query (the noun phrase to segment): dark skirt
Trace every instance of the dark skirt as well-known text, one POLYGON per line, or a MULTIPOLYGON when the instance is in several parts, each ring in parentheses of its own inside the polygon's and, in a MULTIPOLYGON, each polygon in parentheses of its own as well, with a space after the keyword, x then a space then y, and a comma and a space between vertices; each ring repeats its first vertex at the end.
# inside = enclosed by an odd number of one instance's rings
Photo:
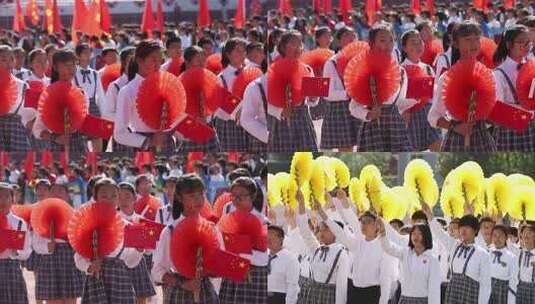
POLYGON ((255 304, 267 304, 267 281, 268 271, 267 267, 263 267, 251 266, 249 272, 248 277, 242 282, 236 283, 226 279, 223 279, 219 295, 220 303, 223 304, 236 304, 240 303, 255 304))
POLYGON ((381 291, 380 286, 372 286, 363 288, 359 287, 355 287, 352 280, 348 280, 347 291, 347 303, 356 303, 362 301, 362 303, 373 304, 378 304, 380 299, 381 291))
POLYGON ((298 299, 297 304, 305 304, 310 292, 310 279, 301 275, 300 276, 298 282, 298 283, 300 290, 298 295, 298 299))
POLYGON ((248 152, 255 153, 263 153, 267 152, 267 144, 261 141, 255 137, 249 134, 247 134, 248 138, 248 142, 249 148, 248 152))
POLYGON ((268 292, 268 295, 267 304, 286 304, 286 295, 285 293, 281 293, 275 292, 274 293, 268 292))
POLYGON ((26 284, 24 280, 19 260, 5 259, 0 259, 0 304, 28 304, 28 298, 26 284))
POLYGON ((399 303, 400 304, 428 304, 428 298, 426 297, 421 297, 423 298, 417 297, 411 297, 401 296, 399 303))
POLYGON ((478 304, 479 290, 479 282, 478 282, 467 276, 462 274, 452 273, 452 276, 446 292, 446 304, 478 304))
POLYGON ((64 243, 58 243, 53 254, 47 255, 40 255, 40 262, 35 271, 36 277, 36 296, 37 300, 56 300, 77 298, 82 295, 84 276, 76 267, 74 260, 74 252, 68 244, 64 243))
POLYGON ((290 120, 279 120, 271 115, 267 115, 267 121, 269 133, 268 148, 268 152, 283 152, 306 151, 317 151, 316 133, 307 106, 302 106, 293 108, 292 109, 290 120))
POLYGON ((133 285, 136 297, 142 298, 151 297, 157 294, 156 293, 150 277, 150 268, 147 267, 147 262, 145 259, 141 259, 140 263, 134 268, 126 268, 132 280, 133 285))
POLYGON ((206 143, 204 144, 197 144, 193 142, 189 141, 183 141, 179 144, 178 151, 178 152, 182 153, 189 152, 198 152, 213 153, 221 151, 219 141, 216 135, 215 137, 206 143))
MULTIPOLYGON (((169 134, 168 139, 164 144, 163 146, 159 148, 159 150, 153 147, 149 148, 149 151, 156 152, 164 154, 171 154, 175 152, 176 147, 175 138, 169 134)), ((136 133, 147 137, 152 135, 155 133, 147 132, 136 132, 136 133)), ((140 149, 133 149, 137 152, 138 151, 143 151, 140 149)))
MULTIPOLYGON (((177 287, 173 288, 166 287, 162 289, 164 290, 163 300, 163 304, 194 304, 194 297, 193 293, 177 287)), ((207 279, 203 279, 201 282, 200 299, 200 304, 218 304, 219 300, 214 288, 210 281, 207 279)), ((176 274, 174 275, 178 277, 178 282, 182 282, 187 279, 176 274)))
POLYGON ((411 118, 407 128, 410 144, 411 142, 412 151, 420 151, 427 150, 430 145, 440 140, 441 138, 440 130, 432 127, 429 122, 427 117, 432 104, 428 104, 423 108, 415 111, 411 113, 411 118))
POLYGON ((135 304, 135 294, 131 278, 123 261, 117 258, 106 258, 103 263, 103 266, 98 280, 93 276, 86 276, 82 297, 82 304, 135 304))
POLYGON ((318 105, 315 106, 310 108, 310 113, 312 120, 317 120, 324 119, 325 115, 328 111, 329 105, 330 102, 324 99, 325 98, 320 98, 318 105))
POLYGON ((216 117, 213 122, 216 130, 220 145, 220 151, 232 151, 243 152, 247 151, 248 145, 248 138, 247 133, 242 127, 237 125, 235 121, 231 120, 226 121, 216 117))
POLYGON ((494 140, 486 126, 485 122, 477 122, 474 126, 471 136, 470 146, 465 148, 464 145, 464 136, 461 135, 453 131, 453 126, 457 124, 453 123, 451 128, 447 132, 443 140, 441 147, 442 152, 496 152, 496 144, 494 140))
POLYGON ((34 251, 32 251, 28 259, 24 261, 21 262, 21 265, 29 271, 34 271, 38 268, 40 259, 40 255, 38 254, 34 251))
POLYGON ((507 299, 508 299, 509 285, 509 281, 496 279, 497 278, 492 278, 491 287, 491 293, 489 301, 489 304, 508 304, 507 299))
POLYGON ((336 302, 336 285, 332 284, 328 284, 320 283, 314 281, 310 281, 308 294, 304 303, 313 304, 331 304, 336 302))
POLYGON ((529 125, 529 126, 524 132, 520 134, 513 130, 499 126, 494 126, 494 135, 496 146, 498 151, 510 151, 531 152, 535 152, 535 120, 532 120, 529 125))
POLYGON ((98 106, 94 97, 93 98, 89 98, 89 114, 96 117, 100 117, 101 115, 100 110, 98 106))
POLYGON ((528 283, 520 281, 517 287, 516 300, 516 304, 531 304, 535 303, 535 282, 531 283, 528 283))
MULTIPOLYGON (((70 158, 79 157, 85 156, 87 149, 87 138, 80 133, 76 132, 70 134, 69 141, 69 154, 70 158)), ((65 151, 65 146, 49 141, 51 152, 61 152, 65 151)))
POLYGON ((390 105, 383 105, 381 109, 381 113, 379 121, 363 121, 358 136, 358 152, 397 152, 410 151, 411 147, 406 126, 402 120, 397 108, 394 104, 390 105))
POLYGON ((22 124, 20 116, 15 114, 7 114, 0 117, 0 150, 10 152, 25 152, 29 151, 31 146, 30 141, 27 130, 22 124))
POLYGON ((362 122, 351 115, 349 108, 350 100, 346 100, 344 101, 328 101, 329 104, 322 124, 321 139, 320 145, 322 149, 330 149, 350 147, 356 146, 358 143, 358 133, 361 126, 362 122))

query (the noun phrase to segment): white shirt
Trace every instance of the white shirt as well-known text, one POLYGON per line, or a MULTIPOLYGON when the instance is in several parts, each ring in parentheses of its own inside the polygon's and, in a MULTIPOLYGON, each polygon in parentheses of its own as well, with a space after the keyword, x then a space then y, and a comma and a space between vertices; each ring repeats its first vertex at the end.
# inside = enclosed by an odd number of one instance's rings
MULTIPOLYGON (((471 244, 469 247, 473 248, 474 252, 469 261, 466 270, 465 275, 480 283, 479 284, 478 304, 487 304, 490 297, 491 289, 491 279, 489 266, 491 262, 490 257, 486 250, 475 244, 471 244)), ((430 222, 430 226, 433 237, 435 237, 447 247, 451 257, 450 260, 450 268, 453 273, 462 274, 465 263, 469 255, 461 254, 459 252, 455 254, 456 249, 462 242, 451 237, 444 231, 436 219, 434 219, 430 222)))
POLYGON ((260 90, 260 85, 262 85, 265 94, 267 95, 267 78, 265 73, 264 75, 248 84, 244 92, 244 96, 241 105, 242 109, 240 117, 240 125, 250 134, 264 143, 268 143, 269 134, 265 110, 264 102, 268 102, 263 100, 260 90))
POLYGON ((437 259, 431 251, 427 250, 418 256, 415 251, 407 246, 401 247, 389 241, 387 237, 381 237, 381 244, 385 252, 397 258, 401 261, 401 295, 409 297, 428 297, 428 304, 440 304, 440 296, 441 276, 439 263, 437 259))
POLYGON ((505 61, 498 66, 493 72, 496 85, 496 96, 497 100, 510 104, 518 104, 513 95, 513 93, 505 77, 502 72, 498 71, 498 69, 502 69, 507 75, 512 83, 514 89, 516 90, 516 84, 518 73, 518 63, 513 60, 508 56, 505 61))
MULTIPOLYGON (((404 95, 400 94, 399 98, 396 104, 401 114, 408 110, 414 106, 419 103, 419 100, 406 98, 407 93, 406 91, 404 95)), ((410 66, 417 66, 427 75, 434 77, 434 72, 430 66, 420 61, 418 62, 413 62, 407 58, 401 63, 401 67, 410 66)), ((405 80, 408 82, 408 79, 405 80)), ((407 76, 407 74, 404 75, 407 76)), ((408 89, 408 84, 407 87, 408 89)))
POLYGON ((522 258, 520 261, 520 267, 517 267, 518 271, 516 276, 521 282, 534 283, 533 277, 535 270, 535 248, 530 251, 531 255, 532 256, 526 259, 526 254, 527 256, 528 251, 522 250, 520 255, 515 258, 516 265, 518 265, 520 257, 522 258), (526 267, 526 261, 528 265, 526 267))
POLYGON ((122 74, 119 78, 109 84, 108 88, 106 92, 106 98, 103 104, 102 109, 102 118, 112 121, 115 119, 117 108, 117 100, 120 89, 125 86, 128 82, 128 77, 126 74, 122 74))
POLYGON ((160 208, 157 212, 155 220, 158 223, 165 225, 169 225, 173 224, 174 221, 172 213, 172 206, 170 203, 169 205, 165 205, 160 208))
POLYGON ((297 256, 298 261, 300 262, 300 268, 299 272, 301 276, 308 278, 310 273, 310 268, 308 255, 308 251, 303 239, 297 227, 289 230, 286 235, 284 242, 284 248, 285 248, 297 256))
POLYGON ((493 244, 487 244, 485 240, 481 234, 478 234, 476 238, 475 239, 475 244, 479 246, 487 251, 487 253, 490 253, 491 249, 490 246, 493 244))
POLYGON ((89 75, 87 75, 85 81, 82 72, 83 69, 79 66, 77 66, 75 75, 72 83, 82 89, 85 95, 88 99, 95 98, 95 101, 101 113, 103 113, 103 105, 105 102, 105 95, 102 86, 101 82, 100 77, 97 71, 89 67, 85 70, 89 71, 89 75))
MULTIPOLYGON (((51 254, 48 249, 48 245, 51 241, 51 239, 42 237, 34 231, 32 235, 32 247, 34 251, 38 254, 45 255, 49 255, 51 254)), ((55 241, 57 243, 66 243, 66 241, 65 240, 56 238, 55 241)))
POLYGON ((12 75, 21 80, 24 81, 28 80, 28 78, 30 78, 32 74, 31 70, 22 67, 19 69, 13 69, 12 71, 12 75))
MULTIPOLYGON (((235 73, 236 73, 238 69, 237 69, 231 65, 228 65, 227 67, 223 69, 219 75, 217 75, 218 81, 223 87, 225 87, 227 91, 231 92, 235 80, 237 76, 235 73), (224 78, 226 84, 226 88, 223 82, 222 78, 224 78)), ((224 111, 220 108, 218 108, 214 113, 215 117, 217 117, 225 121, 232 120, 232 116, 228 113, 224 111)))
POLYGON ((299 263, 294 254, 283 248, 283 249, 273 256, 270 266, 271 270, 268 276, 268 292, 285 293, 286 295, 286 304, 293 304, 297 303, 299 288, 298 282, 299 278, 299 263))
POLYGON ((338 57, 338 54, 336 54, 328 60, 325 64, 323 68, 323 77, 329 78, 330 82, 329 83, 329 94, 325 99, 329 101, 335 101, 348 100, 350 99, 346 92, 345 87, 343 81, 340 77, 336 68, 336 61, 338 57))
POLYGON ((245 65, 246 69, 248 67, 253 67, 261 69, 261 65, 254 62, 246 58, 245 61, 245 65))
POLYGON ((515 258, 514 254, 507 249, 508 248, 496 249, 492 245, 490 255, 491 263, 490 268, 491 278, 494 278, 505 281, 509 281, 508 303, 515 304, 515 293, 518 281, 517 279, 518 267, 518 258, 515 258))
POLYGON ((450 46, 447 51, 439 55, 435 58, 434 67, 435 65, 435 84, 437 83, 438 79, 442 74, 444 69, 445 70, 449 70, 451 68, 452 56, 452 50, 450 46))
POLYGON ((28 227, 26 222, 20 218, 9 212, 7 215, 7 220, 9 229, 14 230, 18 230, 19 223, 22 225, 20 230, 25 232, 25 236, 24 245, 22 250, 13 250, 9 249, 2 252, 0 252, 0 259, 27 260, 32 252, 31 243, 31 235, 28 230, 28 227))

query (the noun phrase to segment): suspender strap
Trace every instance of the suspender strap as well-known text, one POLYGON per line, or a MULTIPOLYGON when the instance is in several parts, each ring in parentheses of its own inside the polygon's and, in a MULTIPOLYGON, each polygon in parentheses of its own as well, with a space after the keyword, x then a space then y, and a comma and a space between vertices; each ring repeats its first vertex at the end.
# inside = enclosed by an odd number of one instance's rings
POLYGON ((116 83, 114 83, 114 85, 118 92, 120 91, 120 88, 118 84, 116 83))
POLYGON ((78 79, 76 73, 74 76, 75 83, 77 87, 80 87, 78 79))
POLYGON ((472 248, 471 252, 469 254, 468 258, 466 260, 464 265, 462 274, 465 275, 466 273, 466 272, 469 262, 475 251, 475 248, 472 248))
POLYGON ((340 249, 337 254, 334 261, 330 271, 327 278, 325 282, 325 284, 329 284, 329 280, 330 281, 336 267, 340 256, 342 252, 345 249, 340 249))
POLYGON ((159 209, 159 213, 160 221, 163 225, 164 222, 163 213, 163 209, 159 209))
POLYGON ((116 256, 115 258, 120 258, 120 257, 123 252, 125 248, 124 245, 123 246, 120 251, 116 256))
POLYGON ((451 66, 450 60, 449 60, 447 55, 445 54, 441 55, 443 56, 446 62, 446 63, 448 70, 451 66))
POLYGON ((401 80, 400 87, 395 98, 393 103, 391 104, 395 105, 398 100, 401 93, 402 86, 404 85, 405 79, 405 71, 404 73, 402 69, 401 74, 401 80))
POLYGON ((518 267, 519 267, 518 270, 518 280, 520 283, 520 276, 522 265, 522 261, 524 252, 522 250, 519 256, 518 267))
POLYGON ((339 78, 342 84, 342 86, 345 90, 345 83, 344 85, 342 74, 341 76, 337 69, 337 65, 336 60, 332 59, 329 61, 332 62, 332 63, 339 78))
POLYGON ((460 249, 462 245, 462 243, 458 245, 454 252, 453 256, 451 258, 449 270, 450 276, 452 272, 453 274, 453 263, 457 254, 460 249))
POLYGON ((426 71, 429 76, 432 76, 432 68, 428 65, 426 65, 426 71))
POLYGON ((22 220, 19 220, 18 224, 17 231, 21 231, 23 222, 22 220))
POLYGON ((268 103, 264 87, 263 86, 261 83, 258 83, 259 89, 263 103, 264 112, 267 118, 267 109, 268 103))
POLYGON ((220 75, 220 78, 222 81, 224 87, 228 92, 228 85, 224 77, 222 76, 224 75, 220 75))
POLYGON ((17 115, 20 109, 23 105, 24 104, 24 100, 25 92, 27 88, 27 84, 24 84, 22 88, 21 102, 20 103, 15 111, 15 113, 13 114, 17 115))
POLYGON ((93 97, 95 100, 96 103, 97 85, 98 87, 97 82, 97 73, 94 69, 93 73, 94 79, 94 88, 93 97))
POLYGON ((499 68, 495 69, 503 74, 502 75, 505 77, 505 78, 510 90, 512 94, 514 99, 516 104, 518 99, 516 90, 511 80, 508 76, 503 69, 499 68))

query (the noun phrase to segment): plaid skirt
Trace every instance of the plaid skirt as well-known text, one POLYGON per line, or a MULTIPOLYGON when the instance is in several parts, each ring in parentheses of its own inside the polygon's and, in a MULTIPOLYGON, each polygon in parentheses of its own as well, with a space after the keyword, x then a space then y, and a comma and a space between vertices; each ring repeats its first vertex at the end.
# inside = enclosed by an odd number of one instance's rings
POLYGON ((140 263, 134 268, 127 268, 127 272, 132 279, 133 286, 135 293, 136 297, 150 297, 156 295, 156 293, 150 277, 150 268, 147 267, 147 263, 145 259, 141 259, 140 263))
POLYGON ((28 299, 27 290, 25 280, 24 280, 19 260, 5 259, 0 259, 0 304, 28 304, 28 299))
MULTIPOLYGON (((165 287, 163 290, 163 304, 194 304, 194 298, 193 293, 177 287, 173 288, 165 287)), ((200 300, 200 304, 218 304, 219 302, 218 296, 212 284, 209 279, 204 279, 201 281, 200 300)), ((179 282, 185 280, 185 278, 178 275, 179 274, 173 274, 178 277, 179 282)))
POLYGON ((64 299, 77 298, 82 295, 84 276, 76 267, 74 260, 74 252, 68 244, 64 243, 58 243, 53 254, 47 255, 40 255, 40 262, 35 272, 36 276, 36 300, 59 300, 64 299))
POLYGON ((428 121, 427 116, 431 107, 431 104, 427 104, 425 107, 412 113, 411 114, 411 118, 409 124, 407 128, 409 140, 411 144, 412 151, 420 151, 427 150, 430 145, 435 142, 439 141, 441 138, 440 130, 432 127, 428 121))
POLYGON ((149 270, 149 273, 152 269, 153 265, 153 256, 151 253, 150 255, 144 254, 143 256, 143 260, 145 261, 147 269, 149 270))
POLYGON ((485 122, 476 122, 471 135, 471 139, 470 146, 466 148, 464 146, 464 136, 458 134, 453 131, 453 127, 448 130, 443 140, 441 147, 442 152, 496 152, 496 144, 494 140, 486 126, 485 122))
MULTIPOLYGON (((87 138, 78 132, 74 133, 70 134, 69 143, 69 156, 72 160, 72 158, 85 156, 87 149, 87 138)), ((65 150, 65 146, 50 141, 50 148, 52 152, 62 152, 65 150)))
POLYGON ((299 289, 297 304, 306 304, 306 301, 309 296, 310 290, 310 279, 301 275, 299 277, 298 283, 300 290, 299 289))
POLYGON ((86 279, 82 295, 82 304, 135 304, 135 294, 131 278, 123 261, 117 258, 106 258, 103 263, 103 266, 98 280, 93 276, 86 276, 86 279))
POLYGON ((267 152, 267 144, 259 140, 255 137, 249 134, 247 134, 248 138, 248 144, 249 148, 248 152, 255 153, 262 153, 267 152))
POLYGON ((178 152, 182 153, 187 152, 198 152, 213 153, 221 151, 220 146, 219 140, 218 140, 217 136, 204 144, 199 144, 189 141, 183 141, 179 144, 178 151, 178 152))
POLYGON ((394 152, 411 151, 411 147, 406 127, 395 105, 384 105, 381 110, 380 121, 363 121, 359 132, 358 133, 358 152, 394 152))
POLYGON ((428 298, 426 297, 413 297, 401 296, 399 303, 400 304, 428 304, 428 298))
POLYGON ((465 275, 456 273, 452 273, 452 276, 446 292, 446 304, 478 304, 479 288, 479 284, 480 283, 465 275))
POLYGON ((279 120, 271 115, 267 115, 267 121, 269 133, 268 148, 268 152, 283 152, 306 151, 310 151, 314 152, 318 150, 316 139, 316 133, 307 106, 301 106, 292 109, 290 121, 286 120, 279 120))
POLYGON ((310 109, 310 113, 312 120, 317 120, 324 119, 325 115, 328 111, 329 105, 330 102, 324 99, 325 98, 320 98, 319 102, 318 103, 315 107, 311 107, 310 109))
POLYGON ((349 100, 344 101, 330 101, 322 124, 321 139, 321 149, 331 149, 357 146, 358 134, 359 130, 363 122, 351 116, 349 109, 349 100))
POLYGON ((494 126, 494 137, 496 145, 498 151, 510 151, 531 152, 535 152, 535 120, 531 120, 528 128, 524 132, 520 134, 510 129, 499 126, 494 126))
POLYGON ((25 152, 30 150, 30 142, 27 131, 23 125, 20 116, 15 114, 7 114, 0 117, 0 150, 10 152, 25 152))
POLYGON ((134 148, 129 146, 123 145, 114 140, 113 139, 112 146, 112 152, 115 153, 134 154, 134 148))
POLYGON ((267 267, 250 266, 248 277, 244 282, 236 283, 223 278, 219 295, 220 304, 236 304, 240 303, 255 304, 267 304, 267 281, 268 271, 267 267))
POLYGON ((32 251, 28 259, 24 261, 21 262, 21 265, 29 271, 34 271, 38 268, 40 260, 40 255, 38 254, 34 251, 32 251))
POLYGON ((93 116, 100 117, 101 115, 100 110, 98 106, 94 97, 93 98, 89 98, 89 114, 93 116))
POLYGON ((306 297, 305 303, 310 304, 331 304, 336 302, 336 285, 332 284, 327 284, 311 281, 307 298, 306 297))
POLYGON ((497 278, 492 278, 491 285, 491 293, 489 301, 489 304, 508 304, 509 281, 496 279, 497 278))
POLYGON ((247 132, 241 127, 237 125, 235 121, 231 120, 226 121, 216 117, 213 122, 220 143, 220 147, 221 151, 232 151, 243 152, 247 151, 248 145, 248 139, 247 132))
POLYGON ((531 304, 535 303, 535 283, 528 283, 520 281, 517 287, 516 300, 516 304, 531 304))
POLYGON ((34 151, 50 150, 50 144, 48 141, 35 138, 33 135, 29 134, 28 136, 30 144, 31 149, 34 151))

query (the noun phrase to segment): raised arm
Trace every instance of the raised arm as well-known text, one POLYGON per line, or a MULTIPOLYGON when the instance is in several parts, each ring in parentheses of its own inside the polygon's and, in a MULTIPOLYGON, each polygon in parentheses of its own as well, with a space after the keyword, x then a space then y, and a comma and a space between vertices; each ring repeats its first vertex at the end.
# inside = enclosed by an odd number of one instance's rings
POLYGON ((304 242, 310 253, 314 252, 318 248, 320 247, 320 244, 310 229, 308 225, 308 218, 304 204, 304 200, 301 191, 298 191, 297 198, 299 206, 299 213, 297 217, 297 225, 302 238, 304 242))
POLYGON ((379 218, 377 221, 379 228, 380 234, 380 238, 382 249, 389 255, 395 257, 399 259, 402 259, 404 250, 403 247, 397 245, 389 240, 388 234, 386 230, 385 229, 386 226, 382 218, 379 218))

